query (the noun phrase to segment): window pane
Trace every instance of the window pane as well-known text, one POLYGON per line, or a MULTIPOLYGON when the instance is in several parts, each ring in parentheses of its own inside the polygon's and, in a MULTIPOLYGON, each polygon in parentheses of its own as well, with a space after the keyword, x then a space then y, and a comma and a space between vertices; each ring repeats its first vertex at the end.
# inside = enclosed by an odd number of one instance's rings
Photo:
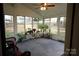
POLYGON ((24 17, 22 16, 17 16, 17 32, 20 33, 24 33, 24 17))
POLYGON ((45 24, 49 25, 50 19, 48 18, 43 20, 45 21, 45 24))
POLYGON ((51 26, 50 24, 51 30, 52 35, 53 34, 57 34, 57 30, 58 32, 57 27, 57 18, 51 18, 51 26))
POLYGON ((41 18, 39 21, 39 24, 43 24, 43 20, 41 18))
POLYGON ((43 24, 43 19, 39 19, 39 22, 38 20, 37 25, 38 31, 42 31, 41 30, 39 25, 43 24))
POLYGON ((26 30, 27 31, 31 30, 32 28, 32 17, 28 17, 26 16, 25 18, 26 30))
POLYGON ((60 32, 59 30, 60 34, 60 36, 64 41, 65 37, 65 30, 66 22, 66 18, 65 17, 61 17, 60 20, 60 32))
POLYGON ((39 30, 38 29, 39 19, 38 18, 34 18, 33 21, 33 29, 39 30))
POLYGON ((14 33, 13 26, 13 16, 9 15, 4 15, 5 19, 5 32, 6 38, 9 37, 15 36, 14 35, 13 31, 14 33))
POLYGON ((52 21, 48 18, 46 19, 44 19, 45 26, 46 24, 48 27, 48 29, 46 29, 46 32, 49 32, 50 26, 50 21, 52 21))

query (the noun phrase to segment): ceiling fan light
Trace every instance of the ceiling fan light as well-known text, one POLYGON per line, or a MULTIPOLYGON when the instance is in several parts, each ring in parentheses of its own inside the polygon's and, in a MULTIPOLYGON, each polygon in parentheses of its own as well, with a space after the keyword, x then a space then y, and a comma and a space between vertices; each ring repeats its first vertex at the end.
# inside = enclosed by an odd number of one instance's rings
POLYGON ((46 7, 41 7, 40 10, 46 10, 46 7))
POLYGON ((46 4, 48 3, 44 3, 44 6, 48 5, 46 4))

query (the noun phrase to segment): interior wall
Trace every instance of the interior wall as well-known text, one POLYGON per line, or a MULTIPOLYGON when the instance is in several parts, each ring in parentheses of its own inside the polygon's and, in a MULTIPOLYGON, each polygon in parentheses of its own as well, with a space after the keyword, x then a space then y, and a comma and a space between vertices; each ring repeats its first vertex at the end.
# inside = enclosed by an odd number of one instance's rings
POLYGON ((66 24, 66 30, 65 43, 65 54, 68 55, 69 55, 70 49, 70 45, 71 35, 72 25, 72 21, 73 9, 73 4, 67 4, 67 11, 66 24))
POLYGON ((0 56, 2 56, 2 44, 1 46, 2 40, 2 36, 1 38, 2 34, 2 31, 1 33, 2 29, 1 27, 3 27, 1 25, 3 24, 1 23, 3 19, 2 18, 2 13, 3 7, 2 9, 2 4, 0 4, 0 56))
POLYGON ((66 25, 66 33, 65 46, 65 53, 66 55, 70 55, 73 56, 71 55, 79 56, 79 4, 68 4, 67 10, 67 14, 66 25))
POLYGON ((21 4, 4 4, 4 13, 10 15, 15 15, 13 14, 20 16, 25 16, 38 17, 42 17, 40 15, 34 12, 26 7, 25 7, 21 4))
POLYGON ((79 55, 79 4, 75 4, 75 8, 74 15, 75 13, 74 18, 73 22, 74 20, 73 27, 73 33, 72 44, 72 48, 71 52, 73 52, 72 56, 73 55, 79 55))
POLYGON ((66 16, 66 5, 65 3, 63 7, 61 3, 60 5, 59 8, 57 4, 56 7, 51 9, 50 11, 49 9, 45 11, 39 11, 37 12, 35 11, 37 10, 32 7, 30 7, 25 4, 17 3, 13 4, 9 3, 5 3, 4 6, 4 13, 10 15, 14 15, 12 14, 23 16, 21 15, 25 16, 29 16, 34 17, 43 18, 43 16, 41 14, 45 14, 44 15, 44 18, 57 17, 66 16), (41 13, 39 14, 38 12, 39 12, 41 13), (31 8, 31 9, 30 10, 30 8, 31 8), (35 10, 32 10, 33 9, 35 10))
POLYGON ((11 15, 13 15, 13 7, 9 4, 4 4, 4 14, 11 15))
POLYGON ((5 33, 4 20, 4 13, 3 8, 3 4, 0 3, 0 55, 5 55, 6 52, 5 51, 6 48, 5 43, 5 33))
MULTIPOLYGON (((2 54, 2 49, 1 46, 2 48, 1 43, 1 39, 0 40, 0 57, 2 54)), ((1 34, 0 33, 0 38, 1 38, 1 34)))

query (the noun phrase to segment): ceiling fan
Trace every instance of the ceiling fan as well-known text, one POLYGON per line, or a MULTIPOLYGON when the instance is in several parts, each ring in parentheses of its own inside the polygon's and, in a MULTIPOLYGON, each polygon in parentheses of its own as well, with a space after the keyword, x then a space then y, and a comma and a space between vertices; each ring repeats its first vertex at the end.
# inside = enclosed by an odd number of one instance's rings
POLYGON ((40 10, 44 11, 42 10, 46 10, 50 7, 55 7, 55 5, 54 4, 46 3, 41 3, 39 7, 40 7, 40 10))

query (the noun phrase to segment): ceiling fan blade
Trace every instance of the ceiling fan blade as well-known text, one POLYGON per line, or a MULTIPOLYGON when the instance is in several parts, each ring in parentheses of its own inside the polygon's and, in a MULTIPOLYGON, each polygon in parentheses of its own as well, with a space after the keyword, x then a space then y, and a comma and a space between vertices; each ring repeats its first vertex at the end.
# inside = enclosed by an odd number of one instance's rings
POLYGON ((55 5, 47 5, 47 7, 55 7, 55 5))

